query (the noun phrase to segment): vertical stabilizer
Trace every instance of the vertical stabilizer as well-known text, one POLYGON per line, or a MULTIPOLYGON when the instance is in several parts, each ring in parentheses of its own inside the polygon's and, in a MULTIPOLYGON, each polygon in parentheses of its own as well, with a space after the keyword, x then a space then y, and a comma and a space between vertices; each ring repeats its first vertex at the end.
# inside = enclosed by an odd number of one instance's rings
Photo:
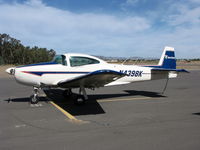
POLYGON ((175 52, 173 47, 165 47, 160 59, 159 63, 158 64, 161 68, 172 69, 176 69, 176 65, 175 52))

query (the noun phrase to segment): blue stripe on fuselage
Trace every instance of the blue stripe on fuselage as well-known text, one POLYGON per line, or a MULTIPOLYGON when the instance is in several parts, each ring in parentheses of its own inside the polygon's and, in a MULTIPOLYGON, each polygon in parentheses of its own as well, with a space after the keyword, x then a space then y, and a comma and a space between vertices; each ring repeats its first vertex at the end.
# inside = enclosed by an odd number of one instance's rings
POLYGON ((39 71, 24 71, 22 72, 27 73, 40 76, 44 74, 86 74, 91 72, 55 72, 57 71, 53 72, 49 72, 39 71))
POLYGON ((44 74, 88 74, 92 75, 104 73, 111 73, 120 75, 124 75, 124 73, 119 72, 111 70, 96 70, 98 71, 90 72, 79 72, 73 71, 69 72, 65 72, 51 71, 23 71, 21 72, 35 75, 42 76, 44 74))
POLYGON ((58 63, 52 62, 44 62, 42 63, 32 64, 21 66, 16 67, 16 68, 20 68, 25 67, 35 66, 48 65, 53 65, 58 63))

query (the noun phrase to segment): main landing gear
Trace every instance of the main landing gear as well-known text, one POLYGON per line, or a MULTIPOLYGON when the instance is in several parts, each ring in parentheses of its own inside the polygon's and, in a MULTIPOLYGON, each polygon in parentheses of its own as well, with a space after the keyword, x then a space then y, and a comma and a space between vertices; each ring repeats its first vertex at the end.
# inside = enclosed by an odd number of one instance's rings
POLYGON ((79 92, 79 94, 72 93, 71 89, 68 89, 63 92, 64 97, 67 97, 72 99, 74 104, 77 105, 82 105, 86 103, 84 102, 88 99, 88 95, 87 97, 86 91, 84 87, 80 87, 79 92))
MULTIPOLYGON (((85 102, 88 98, 85 88, 82 85, 79 90, 79 94, 77 94, 73 93, 71 89, 67 89, 63 92, 63 96, 69 98, 73 100, 74 104, 78 105, 82 105, 86 103, 85 102)), ((39 95, 38 97, 39 93, 39 88, 34 87, 33 91, 33 95, 30 96, 30 103, 33 104, 37 104, 39 101, 39 95)))
POLYGON ((38 88, 34 87, 33 93, 34 94, 30 96, 30 103, 33 104, 37 104, 39 102, 39 98, 38 93, 39 95, 38 88))

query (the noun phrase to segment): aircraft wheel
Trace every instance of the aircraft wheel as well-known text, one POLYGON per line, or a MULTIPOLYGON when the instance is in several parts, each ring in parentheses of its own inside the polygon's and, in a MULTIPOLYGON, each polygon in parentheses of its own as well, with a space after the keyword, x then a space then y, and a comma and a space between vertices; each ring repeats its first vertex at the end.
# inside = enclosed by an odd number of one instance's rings
POLYGON ((31 95, 30 99, 30 103, 33 104, 37 104, 39 101, 39 97, 35 94, 36 95, 31 95))
POLYGON ((75 105, 80 105, 78 106, 83 105, 85 104, 85 99, 83 95, 76 95, 73 100, 75 105))

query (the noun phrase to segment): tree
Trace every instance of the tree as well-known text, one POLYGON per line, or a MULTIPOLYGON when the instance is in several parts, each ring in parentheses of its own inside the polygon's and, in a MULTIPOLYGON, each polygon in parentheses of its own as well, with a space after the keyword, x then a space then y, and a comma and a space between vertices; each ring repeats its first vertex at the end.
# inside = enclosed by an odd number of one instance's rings
POLYGON ((0 34, 0 64, 28 64, 42 62, 50 61, 55 56, 56 52, 52 49, 49 50, 45 48, 40 48, 36 46, 35 46, 31 48, 28 46, 26 46, 26 47, 21 44, 20 40, 18 40, 9 36, 10 35, 3 33, 5 34, 0 34))

